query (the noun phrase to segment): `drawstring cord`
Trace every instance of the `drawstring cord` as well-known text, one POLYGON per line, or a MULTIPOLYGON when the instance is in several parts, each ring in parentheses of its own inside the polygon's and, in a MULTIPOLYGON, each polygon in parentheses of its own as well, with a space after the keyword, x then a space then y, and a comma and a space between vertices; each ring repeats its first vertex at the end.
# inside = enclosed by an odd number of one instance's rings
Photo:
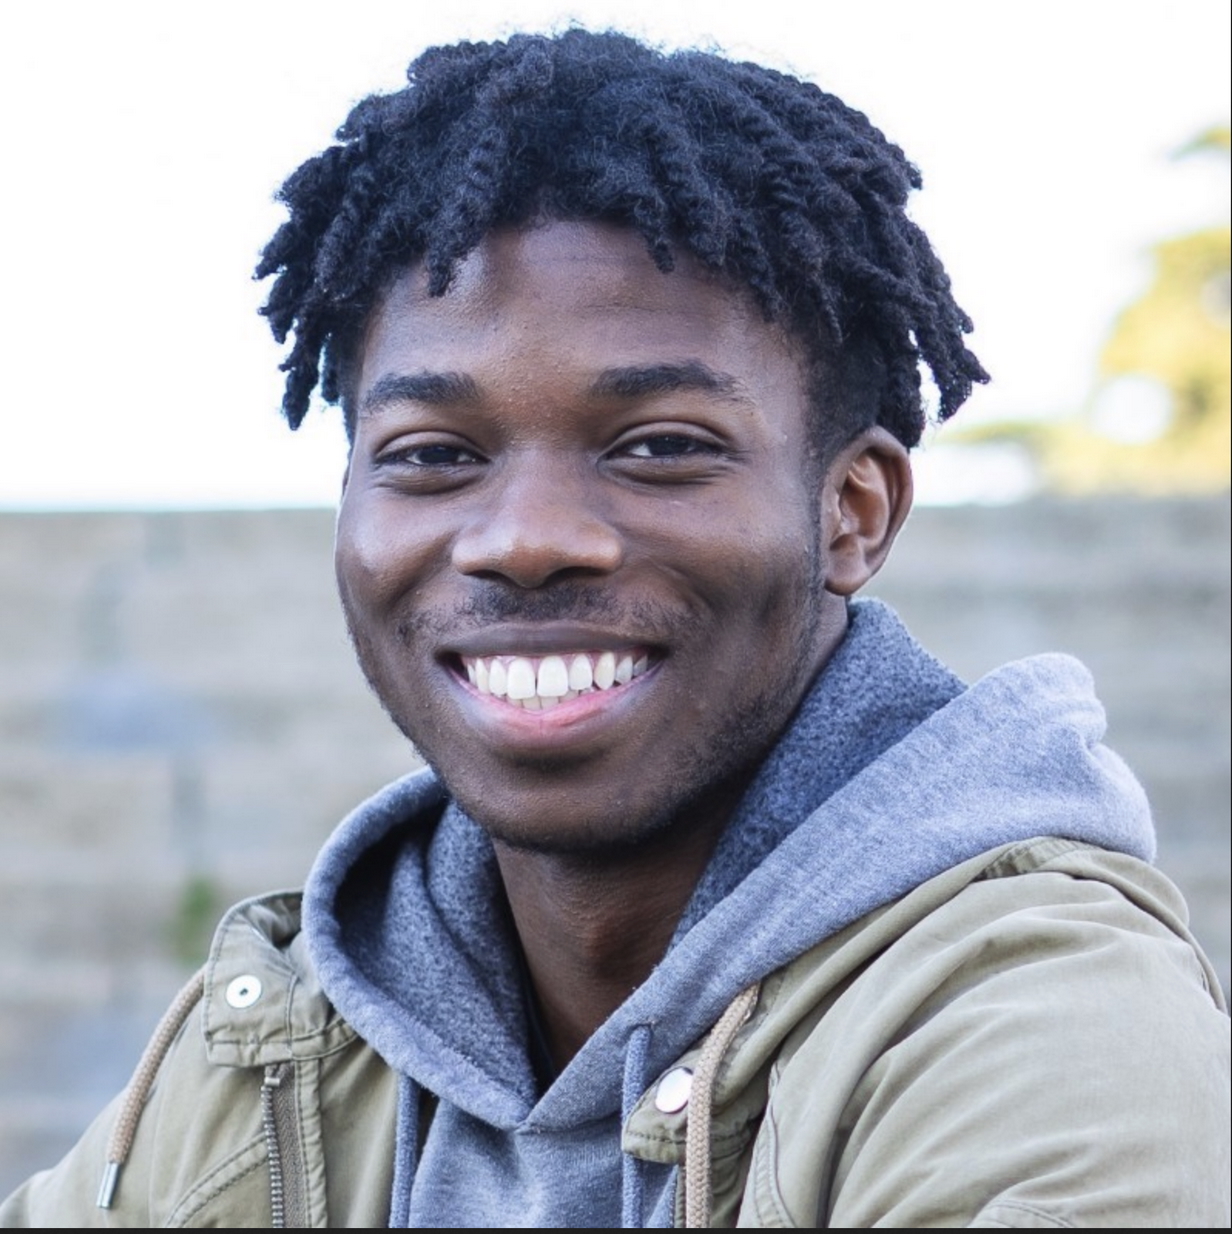
POLYGON ((389 1228, 409 1228, 411 1197, 419 1150, 420 1089, 413 1079, 404 1074, 399 1076, 399 1088, 396 1120, 394 1176, 391 1193, 389 1228))
MULTIPOLYGON (((639 1025, 631 1033, 626 1051, 621 1100, 621 1126, 625 1124, 643 1092, 647 1083, 646 1072, 651 1032, 649 1025, 639 1025)), ((642 1162, 631 1154, 623 1154, 622 1159, 622 1205, 621 1228, 642 1228, 642 1214, 644 1202, 644 1182, 642 1162)))
POLYGON ((709 1228, 711 1213, 711 1118, 714 1086, 722 1059, 756 1005, 760 983, 756 983, 738 994, 714 1026, 701 1051, 694 1072, 688 1107, 684 1177, 685 1223, 688 1228, 709 1228))
POLYGON ((125 1091, 119 1114, 108 1141, 105 1168, 96 1203, 99 1209, 110 1209, 117 1188, 120 1172, 131 1150, 138 1122, 159 1069, 176 1037, 191 1013, 204 995, 206 970, 203 966, 190 980, 178 994, 156 1028, 125 1091))

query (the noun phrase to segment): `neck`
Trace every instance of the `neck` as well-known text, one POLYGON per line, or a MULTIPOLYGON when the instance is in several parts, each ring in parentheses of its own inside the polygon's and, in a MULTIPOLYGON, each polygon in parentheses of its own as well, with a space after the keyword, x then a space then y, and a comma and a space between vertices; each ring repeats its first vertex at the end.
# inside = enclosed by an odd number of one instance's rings
POLYGON ((652 841, 605 853, 546 853, 496 844, 497 860, 538 1003, 545 1035, 555 1066, 561 1070, 601 1024, 645 980, 666 951, 684 909, 739 798, 742 786, 714 794, 690 812, 689 826, 679 820, 652 841))
MULTIPOLYGON (((623 847, 587 852, 549 852, 518 848, 493 840, 502 880, 534 989, 546 1042, 558 1071, 566 1065, 607 1018, 643 983, 665 954, 682 915, 755 771, 755 766, 736 772, 672 818, 657 835, 623 847)), ((830 611, 830 621, 819 623, 813 670, 801 676, 800 697, 825 664, 847 630, 846 602, 827 594, 821 598, 830 611)))

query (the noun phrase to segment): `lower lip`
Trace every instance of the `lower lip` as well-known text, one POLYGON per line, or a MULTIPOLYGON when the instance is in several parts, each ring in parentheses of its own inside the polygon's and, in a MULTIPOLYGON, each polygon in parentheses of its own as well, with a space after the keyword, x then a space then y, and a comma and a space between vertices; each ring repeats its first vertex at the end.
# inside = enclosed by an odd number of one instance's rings
POLYGON ((454 671, 449 675, 470 703, 472 714, 480 724, 497 727, 509 736, 555 740, 575 730, 603 723, 634 702, 645 687, 657 674, 660 664, 654 664, 643 673, 624 685, 596 691, 554 704, 545 710, 530 710, 495 695, 482 693, 454 671))

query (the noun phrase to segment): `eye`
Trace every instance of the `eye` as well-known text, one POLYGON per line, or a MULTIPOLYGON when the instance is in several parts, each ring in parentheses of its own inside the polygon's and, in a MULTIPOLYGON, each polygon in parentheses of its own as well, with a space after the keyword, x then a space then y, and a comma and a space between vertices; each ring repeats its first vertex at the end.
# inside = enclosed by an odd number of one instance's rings
POLYGON ((381 452, 376 461, 378 466, 383 468, 446 469, 461 467, 477 464, 483 461, 476 452, 460 444, 439 441, 419 444, 396 444, 381 452))
POLYGON ((461 446, 439 443, 434 443, 397 451, 397 455, 400 460, 414 466, 429 468, 434 467, 452 467, 480 462, 477 455, 461 446))
POLYGON ((468 485, 485 474, 484 465, 488 460, 465 440, 446 434, 411 432, 395 437, 374 451, 369 464, 374 482, 393 491, 423 495, 445 493, 468 485))
POLYGON ((709 482, 726 473, 736 460, 731 443, 704 427, 692 424, 659 423, 629 432, 624 438, 614 443, 607 457, 612 472, 638 484, 674 486, 709 482))
POLYGON ((662 433, 646 437, 632 443, 624 448, 622 452, 626 457, 651 459, 672 458, 698 454, 714 454, 718 448, 712 443, 682 434, 662 433))

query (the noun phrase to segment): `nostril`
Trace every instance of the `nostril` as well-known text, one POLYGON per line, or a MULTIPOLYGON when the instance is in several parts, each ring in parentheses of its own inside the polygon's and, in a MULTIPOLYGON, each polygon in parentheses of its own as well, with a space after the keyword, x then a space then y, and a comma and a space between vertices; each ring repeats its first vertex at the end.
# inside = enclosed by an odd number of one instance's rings
POLYGON ((470 528, 455 540, 452 562, 459 571, 472 577, 505 580, 523 588, 538 587, 562 575, 588 576, 611 573, 621 565, 624 555, 622 538, 612 526, 590 515, 566 515, 558 511, 553 517, 506 519, 470 528))

